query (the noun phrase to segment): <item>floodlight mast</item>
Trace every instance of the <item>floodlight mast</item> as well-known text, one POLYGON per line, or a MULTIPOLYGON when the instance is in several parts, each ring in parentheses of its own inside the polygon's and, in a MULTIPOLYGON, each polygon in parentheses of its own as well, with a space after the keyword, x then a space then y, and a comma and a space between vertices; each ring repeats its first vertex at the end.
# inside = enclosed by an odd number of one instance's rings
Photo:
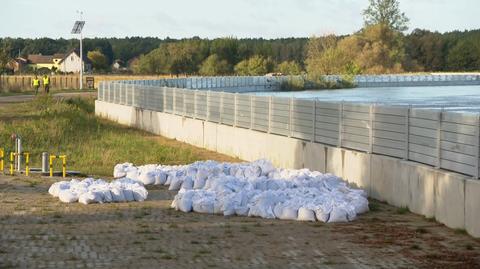
POLYGON ((84 67, 83 60, 83 43, 82 45, 83 35, 82 30, 85 23, 85 21, 83 21, 83 11, 78 11, 77 9, 77 13, 80 14, 80 21, 76 21, 72 30, 72 34, 79 34, 80 36, 80 79, 79 83, 80 89, 83 89, 83 71, 84 67))

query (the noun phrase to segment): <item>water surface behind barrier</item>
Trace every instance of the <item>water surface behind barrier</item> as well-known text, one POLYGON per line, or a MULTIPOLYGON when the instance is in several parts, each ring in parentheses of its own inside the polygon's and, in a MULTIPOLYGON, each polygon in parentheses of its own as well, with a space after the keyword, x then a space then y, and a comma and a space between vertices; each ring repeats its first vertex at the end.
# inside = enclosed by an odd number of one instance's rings
POLYGON ((347 102, 368 103, 420 106, 423 107, 443 107, 448 110, 471 111, 480 111, 480 86, 436 86, 432 87, 401 87, 363 88, 328 90, 317 90, 281 92, 255 92, 254 94, 261 96, 293 97, 304 99, 315 99, 323 101, 336 102, 343 101, 347 102))

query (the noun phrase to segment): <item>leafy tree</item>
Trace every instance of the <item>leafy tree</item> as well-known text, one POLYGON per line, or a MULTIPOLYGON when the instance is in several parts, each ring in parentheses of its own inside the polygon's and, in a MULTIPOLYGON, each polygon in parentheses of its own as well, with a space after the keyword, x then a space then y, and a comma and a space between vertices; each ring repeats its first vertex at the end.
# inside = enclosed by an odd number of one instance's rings
POLYGON ((305 62, 306 66, 307 73, 311 76, 315 76, 316 77, 324 75, 338 74, 342 73, 346 64, 346 58, 342 51, 337 48, 337 37, 333 35, 329 35, 322 37, 312 37, 307 44, 307 49, 306 47, 307 54, 305 62))
POLYGON ((270 60, 258 55, 252 57, 247 60, 244 60, 239 63, 235 66, 235 72, 239 75, 250 75, 254 76, 259 75, 264 75, 268 73, 272 68, 272 65, 270 60))
POLYGON ((293 61, 285 61, 281 63, 276 67, 277 72, 287 75, 300 75, 302 72, 302 68, 297 62, 293 61))
POLYGON ((95 70, 99 71, 100 70, 107 70, 109 66, 107 58, 103 53, 98 50, 93 50, 95 51, 90 51, 87 53, 87 57, 91 62, 94 69, 95 70))
POLYGON ((460 40, 449 52, 447 59, 447 66, 449 70, 456 71, 471 71, 480 70, 480 45, 469 40, 460 40))
POLYGON ((368 8, 363 11, 364 20, 366 26, 381 24, 385 25, 392 29, 396 31, 406 31, 408 28, 408 24, 409 20, 406 16, 405 13, 400 10, 398 0, 369 0, 369 4, 368 8))
POLYGON ((213 54, 208 57, 201 65, 199 71, 200 74, 206 76, 224 75, 230 73, 232 68, 230 64, 225 60, 221 60, 219 56, 217 54, 213 54))
POLYGON ((0 75, 6 71, 7 69, 7 65, 11 59, 10 53, 11 49, 10 45, 7 40, 1 40, 0 43, 0 75))

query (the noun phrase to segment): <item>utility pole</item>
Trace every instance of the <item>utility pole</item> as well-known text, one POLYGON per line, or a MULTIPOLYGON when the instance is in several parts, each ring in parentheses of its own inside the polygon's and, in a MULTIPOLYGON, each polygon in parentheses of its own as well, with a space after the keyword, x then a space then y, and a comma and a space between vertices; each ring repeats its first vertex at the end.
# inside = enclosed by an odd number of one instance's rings
POLYGON ((84 12, 76 10, 78 11, 76 12, 80 14, 80 20, 75 22, 71 33, 74 34, 79 34, 80 36, 80 79, 79 83, 80 85, 80 89, 83 89, 83 71, 84 67, 83 60, 83 46, 82 42, 83 36, 82 31, 84 24, 85 26, 85 21, 83 21, 83 13, 84 12))

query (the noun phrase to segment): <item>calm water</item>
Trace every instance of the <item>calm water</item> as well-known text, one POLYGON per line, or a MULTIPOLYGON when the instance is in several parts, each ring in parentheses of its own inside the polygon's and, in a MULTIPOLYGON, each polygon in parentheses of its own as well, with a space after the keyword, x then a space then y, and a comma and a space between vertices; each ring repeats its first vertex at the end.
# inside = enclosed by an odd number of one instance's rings
POLYGON ((294 92, 257 92, 256 95, 267 96, 292 97, 306 99, 315 99, 325 101, 340 101, 366 103, 374 103, 421 106, 442 107, 453 110, 480 110, 480 86, 437 86, 435 87, 402 87, 362 88, 331 90, 314 90, 294 92))

